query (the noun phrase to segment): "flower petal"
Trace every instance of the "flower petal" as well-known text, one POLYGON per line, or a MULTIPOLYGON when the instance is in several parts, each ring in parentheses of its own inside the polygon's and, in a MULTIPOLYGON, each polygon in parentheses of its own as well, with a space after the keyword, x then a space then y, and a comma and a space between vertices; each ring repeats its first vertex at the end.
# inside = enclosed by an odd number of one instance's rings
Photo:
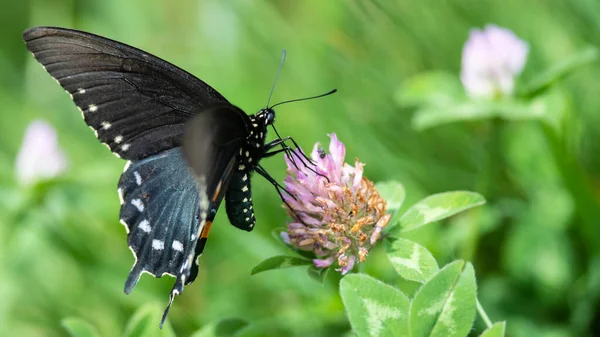
POLYGON ((525 64, 529 48, 527 44, 521 40, 510 30, 493 25, 488 25, 482 30, 472 29, 463 48, 461 72, 460 78, 468 94, 473 97, 483 97, 490 98, 499 93, 506 95, 512 94, 514 86, 514 78, 521 73, 525 64))
POLYGON ((26 130, 22 145, 17 155, 16 162, 16 177, 19 182, 24 185, 30 185, 42 180, 53 178, 65 172, 67 167, 67 161, 66 156, 58 144, 57 135, 55 129, 48 123, 42 120, 35 120, 29 124, 26 130))
POLYGON ((313 259, 313 262, 317 268, 324 268, 329 267, 335 260, 335 256, 334 258, 333 256, 326 259, 313 259))

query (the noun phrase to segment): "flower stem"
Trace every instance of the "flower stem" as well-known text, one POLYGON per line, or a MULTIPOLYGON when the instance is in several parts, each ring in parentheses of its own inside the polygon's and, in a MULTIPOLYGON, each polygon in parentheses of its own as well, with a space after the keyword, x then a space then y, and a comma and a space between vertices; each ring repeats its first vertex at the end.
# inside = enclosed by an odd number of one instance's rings
POLYGON ((483 308, 481 304, 477 298, 476 300, 476 304, 477 310, 480 316, 485 323, 487 328, 491 328, 493 324, 492 322, 483 308))

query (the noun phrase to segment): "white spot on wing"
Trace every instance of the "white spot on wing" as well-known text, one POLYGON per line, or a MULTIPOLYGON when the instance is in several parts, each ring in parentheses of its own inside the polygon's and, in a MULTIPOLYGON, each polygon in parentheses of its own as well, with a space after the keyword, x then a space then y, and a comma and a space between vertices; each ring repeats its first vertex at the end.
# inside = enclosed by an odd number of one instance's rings
POLYGON ((128 233, 129 235, 129 227, 127 223, 122 219, 119 220, 121 224, 125 227, 127 235, 128 233))
POLYGON ((242 189, 242 192, 247 192, 248 191, 248 187, 246 186, 245 185, 242 189))
POLYGON ((148 220, 145 219, 141 221, 138 227, 143 231, 147 233, 149 233, 151 232, 151 228, 148 220))
POLYGON ((136 183, 139 187, 142 183, 142 179, 140 174, 136 171, 135 170, 134 174, 136 181, 136 183))
POLYGON ((114 138, 114 142, 118 144, 121 142, 122 142, 123 138, 123 136, 119 135, 114 138))
POLYGON ((86 90, 82 88, 79 88, 78 91, 79 94, 85 94, 86 90))
POLYGON ((110 122, 105 121, 101 123, 102 128, 105 130, 111 129, 109 128, 112 126, 110 122))
POLYGON ((244 198, 243 201, 244 202, 248 202, 248 198, 244 198))
POLYGON ((94 112, 98 110, 98 107, 94 104, 90 104, 88 107, 88 111, 90 112, 94 112))
POLYGON ((247 174, 243 174, 245 175, 242 177, 243 182, 244 181, 248 180, 247 179, 247 174))
POLYGON ((164 248, 164 242, 161 240, 154 239, 152 242, 152 248, 155 250, 163 250, 164 248))
POLYGON ((123 172, 126 172, 128 170, 132 163, 132 161, 127 161, 125 166, 123 172))
POLYGON ((131 202, 131 204, 135 206, 140 212, 143 212, 144 210, 144 206, 141 200, 139 199, 133 199, 131 202))
POLYGON ((128 143, 124 144, 121 146, 121 150, 123 151, 127 151, 130 147, 130 144, 126 144, 128 143))
POLYGON ((179 240, 174 240, 172 244, 172 249, 176 251, 182 252, 183 250, 183 246, 182 242, 178 241, 179 240))
POLYGON ((238 170, 244 170, 245 169, 245 165, 241 164, 238 166, 238 170))
POLYGON ((121 188, 118 188, 117 192, 118 192, 120 203, 122 206, 124 203, 123 192, 121 188))

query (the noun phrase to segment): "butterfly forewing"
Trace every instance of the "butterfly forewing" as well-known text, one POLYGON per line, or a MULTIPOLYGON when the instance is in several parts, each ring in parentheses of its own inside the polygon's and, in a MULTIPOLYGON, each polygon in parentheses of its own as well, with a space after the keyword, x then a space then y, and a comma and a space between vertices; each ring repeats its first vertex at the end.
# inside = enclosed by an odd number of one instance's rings
POLYGON ((98 138, 116 154, 125 159, 142 159, 152 154, 178 146, 182 137, 184 123, 199 109, 217 104, 228 104, 227 100, 207 84, 181 69, 159 58, 128 45, 92 34, 63 28, 45 27, 35 27, 25 31, 23 35, 27 47, 36 58, 70 95, 80 109, 87 124, 95 130, 98 138))
POLYGON ((238 158, 239 152, 248 133, 249 118, 242 110, 231 105, 223 105, 206 109, 192 119, 186 126, 183 142, 183 153, 186 160, 199 181, 205 181, 208 190, 224 193, 227 186, 219 182, 227 166, 233 168, 231 161, 238 158))

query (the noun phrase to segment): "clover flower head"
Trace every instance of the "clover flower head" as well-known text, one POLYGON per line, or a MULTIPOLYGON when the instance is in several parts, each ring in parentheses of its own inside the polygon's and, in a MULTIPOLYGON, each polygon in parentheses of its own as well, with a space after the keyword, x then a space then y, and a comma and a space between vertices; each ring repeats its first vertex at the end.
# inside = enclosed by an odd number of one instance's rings
POLYGON ((521 40, 510 30, 493 25, 488 25, 482 30, 472 28, 468 39, 463 48, 462 55, 461 80, 469 96, 476 98, 492 98, 503 95, 511 95, 514 88, 514 78, 523 71, 529 49, 527 43, 521 40))
POLYGON ((284 181, 285 187, 291 195, 284 194, 284 200, 291 209, 287 209, 292 218, 287 225, 287 232, 282 232, 281 236, 285 242, 299 249, 314 252, 319 259, 312 260, 317 268, 326 268, 336 262, 339 267, 337 270, 344 274, 350 271, 356 263, 364 262, 370 250, 380 237, 381 232, 390 219, 390 215, 386 213, 386 203, 376 190, 373 183, 363 176, 363 164, 356 159, 353 167, 345 162, 345 147, 332 132, 328 154, 316 143, 310 156, 315 164, 310 169, 294 158, 302 158, 299 149, 286 158, 287 166, 287 175, 284 181))
POLYGON ((24 186, 32 185, 39 181, 50 179, 58 176, 65 172, 67 168, 67 161, 66 156, 58 143, 56 131, 49 123, 41 120, 35 120, 27 127, 21 147, 17 155, 15 171, 17 181, 24 186))

